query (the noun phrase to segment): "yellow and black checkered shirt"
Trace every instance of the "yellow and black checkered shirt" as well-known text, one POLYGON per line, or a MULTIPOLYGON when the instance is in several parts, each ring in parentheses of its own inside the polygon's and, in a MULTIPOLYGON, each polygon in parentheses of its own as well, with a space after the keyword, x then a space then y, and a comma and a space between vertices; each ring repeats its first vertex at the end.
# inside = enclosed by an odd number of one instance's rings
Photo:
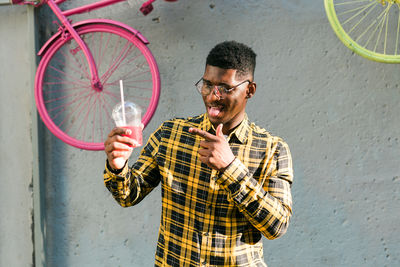
POLYGON ((292 212, 291 186, 293 175, 291 155, 287 145, 281 138, 272 136, 265 130, 248 121, 247 114, 240 125, 228 136, 229 144, 236 158, 223 173, 210 168, 199 160, 198 150, 201 137, 189 133, 189 127, 195 127, 212 133, 216 133, 206 114, 196 117, 185 119, 175 119, 164 122, 150 137, 137 162, 130 168, 126 167, 118 174, 113 174, 106 165, 104 180, 106 186, 120 205, 125 207, 137 204, 161 182, 162 191, 162 211, 156 255, 155 266, 266 266, 263 259, 262 234, 269 239, 277 238, 286 232, 292 212))

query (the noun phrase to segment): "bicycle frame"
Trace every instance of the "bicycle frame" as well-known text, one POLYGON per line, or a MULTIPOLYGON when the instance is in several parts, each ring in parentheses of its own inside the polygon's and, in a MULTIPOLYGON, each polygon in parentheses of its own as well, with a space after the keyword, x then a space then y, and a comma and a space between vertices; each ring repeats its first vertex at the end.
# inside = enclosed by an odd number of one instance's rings
MULTIPOLYGON (((116 4, 114 3, 123 2, 127 0, 103 0, 90 4, 64 11, 60 11, 61 15, 65 16, 66 17, 73 15, 85 13, 111 5, 116 4)), ((52 2, 56 5, 58 5, 68 0, 47 0, 48 4, 52 2)))
MULTIPOLYGON (((57 35, 57 38, 61 33, 61 35, 70 34, 77 43, 82 50, 89 64, 90 71, 91 77, 91 83, 92 89, 99 91, 103 89, 98 73, 95 62, 93 56, 87 46, 79 36, 74 28, 78 25, 71 25, 71 20, 67 19, 70 16, 89 12, 98 9, 117 3, 127 1, 125 0, 104 0, 89 4, 63 11, 60 9, 58 5, 68 0, 54 0, 32 1, 10 0, 11 4, 30 5, 39 6, 47 4, 57 17, 62 25, 59 29, 60 34, 57 35)), ((137 31, 122 24, 118 25, 126 29, 131 32, 140 39, 146 44, 149 42, 137 31)), ((43 53, 54 38, 51 38, 43 47, 38 54, 40 55, 43 53)), ((91 22, 100 21, 98 20, 91 20, 91 22)), ((79 25, 84 23, 80 23, 79 25)))
POLYGON ((66 35, 66 31, 71 34, 82 50, 84 54, 88 61, 91 75, 91 85, 94 90, 101 91, 103 87, 99 78, 98 73, 94 59, 92 54, 87 46, 79 36, 75 30, 69 19, 66 17, 73 15, 84 13, 123 1, 127 0, 107 0, 101 1, 86 5, 76 8, 64 11, 63 11, 57 6, 67 0, 47 0, 45 1, 52 10, 57 17, 65 28, 61 28, 62 33, 66 35))

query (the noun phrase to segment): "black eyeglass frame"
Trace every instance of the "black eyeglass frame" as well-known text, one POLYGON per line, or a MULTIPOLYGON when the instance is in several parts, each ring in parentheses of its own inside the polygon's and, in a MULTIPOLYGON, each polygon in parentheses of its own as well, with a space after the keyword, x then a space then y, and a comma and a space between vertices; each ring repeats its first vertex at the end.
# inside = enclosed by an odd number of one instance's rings
MULTIPOLYGON (((226 89, 224 85, 212 85, 214 89, 216 87, 221 96, 224 94, 228 94, 241 85, 247 82, 250 84, 253 83, 249 80, 246 80, 234 86, 226 89), (223 92, 221 91, 222 89, 223 91, 223 92)), ((213 89, 209 89, 211 90, 206 94, 203 94, 202 91, 202 87, 199 87, 200 82, 203 82, 203 85, 206 80, 202 79, 204 78, 199 78, 201 79, 195 83, 195 87, 196 89, 202 96, 206 96, 213 92, 213 89)))

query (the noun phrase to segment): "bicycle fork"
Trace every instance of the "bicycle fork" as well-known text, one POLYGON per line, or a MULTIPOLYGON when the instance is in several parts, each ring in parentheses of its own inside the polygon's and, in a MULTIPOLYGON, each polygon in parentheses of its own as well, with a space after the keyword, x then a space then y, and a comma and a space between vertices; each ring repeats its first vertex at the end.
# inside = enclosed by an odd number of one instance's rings
POLYGON ((61 10, 56 3, 52 0, 47 0, 47 3, 56 15, 60 21, 63 27, 62 31, 69 33, 78 44, 80 48, 83 52, 88 61, 91 75, 91 86, 93 90, 99 91, 103 91, 103 86, 101 82, 99 77, 97 68, 92 54, 85 43, 80 37, 78 33, 76 32, 69 19, 65 16, 63 14, 61 10))

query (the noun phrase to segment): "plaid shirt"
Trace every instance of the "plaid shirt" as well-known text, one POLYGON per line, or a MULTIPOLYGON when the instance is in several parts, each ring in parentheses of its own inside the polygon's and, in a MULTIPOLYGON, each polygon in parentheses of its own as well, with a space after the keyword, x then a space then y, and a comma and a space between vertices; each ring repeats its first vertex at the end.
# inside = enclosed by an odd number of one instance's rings
POLYGON ((291 156, 287 144, 278 137, 271 136, 268 132, 249 122, 246 114, 244 121, 228 136, 228 142, 236 158, 224 172, 219 172, 200 162, 198 153, 201 137, 189 133, 188 128, 195 127, 212 133, 216 133, 206 114, 186 119, 176 119, 164 122, 150 137, 137 162, 130 168, 126 167, 118 174, 114 174, 107 165, 104 174, 105 185, 119 204, 124 207, 137 204, 161 182, 162 190, 162 213, 155 262, 156 266, 266 266, 263 259, 262 234, 269 239, 277 238, 286 232, 292 212, 291 185, 293 177, 291 156))

